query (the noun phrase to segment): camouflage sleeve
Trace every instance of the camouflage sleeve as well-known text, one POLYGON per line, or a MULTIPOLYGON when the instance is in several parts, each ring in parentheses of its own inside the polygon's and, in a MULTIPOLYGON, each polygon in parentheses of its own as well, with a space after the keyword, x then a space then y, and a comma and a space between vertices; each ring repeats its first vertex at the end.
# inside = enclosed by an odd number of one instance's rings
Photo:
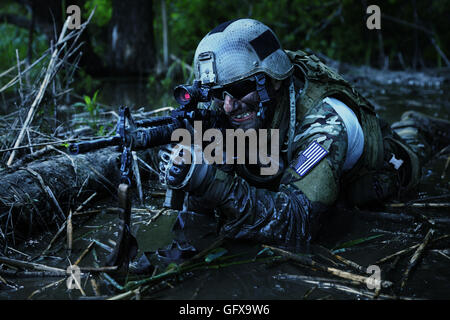
POLYGON ((228 237, 236 239, 249 239, 266 243, 274 243, 289 248, 297 248, 314 237, 318 229, 320 216, 336 198, 338 190, 337 182, 341 173, 347 146, 347 139, 344 125, 333 108, 323 102, 308 113, 296 129, 296 135, 295 148, 297 157, 293 157, 292 165, 296 163, 300 154, 312 141, 316 141, 330 153, 323 159, 301 179, 291 166, 284 172, 279 190, 275 192, 252 186, 242 178, 217 171, 214 184, 203 198, 215 205, 222 215, 227 216, 227 222, 223 225, 222 230, 228 237), (313 176, 307 182, 303 183, 309 176, 313 176), (322 190, 326 196, 321 195, 322 190))
POLYGON ((308 111, 305 115, 303 120, 296 129, 294 140, 294 148, 296 156, 285 173, 285 182, 294 186, 305 194, 311 202, 319 202, 325 205, 331 205, 337 198, 339 191, 339 181, 343 171, 343 166, 346 159, 347 147, 348 142, 346 128, 341 118, 333 108, 328 104, 324 102, 308 111), (327 156, 321 161, 302 178, 300 178, 293 168, 301 152, 307 148, 312 142, 316 142, 329 152, 327 156))

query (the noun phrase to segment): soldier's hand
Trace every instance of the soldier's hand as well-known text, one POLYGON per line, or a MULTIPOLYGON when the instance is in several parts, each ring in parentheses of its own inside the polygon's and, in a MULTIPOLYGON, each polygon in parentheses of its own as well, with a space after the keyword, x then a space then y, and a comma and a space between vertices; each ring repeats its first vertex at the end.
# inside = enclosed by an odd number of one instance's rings
POLYGON ((207 182, 211 181, 214 176, 216 169, 202 160, 202 152, 193 146, 187 147, 180 144, 176 145, 167 145, 161 148, 158 155, 160 159, 159 166, 159 172, 160 182, 169 188, 182 190, 195 193, 200 191, 201 188, 207 187, 207 182))
POLYGON ((146 147, 148 140, 147 135, 147 131, 143 128, 134 128, 136 129, 125 128, 125 143, 128 145, 132 144, 131 145, 132 149, 142 149, 146 147))

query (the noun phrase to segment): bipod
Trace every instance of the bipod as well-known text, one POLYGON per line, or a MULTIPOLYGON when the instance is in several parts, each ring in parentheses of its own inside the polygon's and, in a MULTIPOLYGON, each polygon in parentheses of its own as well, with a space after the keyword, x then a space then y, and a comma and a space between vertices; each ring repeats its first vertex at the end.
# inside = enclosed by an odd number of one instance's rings
POLYGON ((137 254, 138 246, 136 238, 131 233, 130 222, 131 224, 131 199, 130 195, 132 170, 132 153, 131 148, 134 142, 128 137, 126 137, 127 131, 125 129, 127 120, 131 130, 136 129, 130 111, 126 106, 119 109, 119 117, 117 130, 120 136, 122 141, 121 145, 122 149, 121 164, 121 182, 118 187, 119 220, 119 238, 113 251, 107 260, 107 265, 118 267, 116 274, 126 276, 128 275, 129 262, 133 260, 137 254))

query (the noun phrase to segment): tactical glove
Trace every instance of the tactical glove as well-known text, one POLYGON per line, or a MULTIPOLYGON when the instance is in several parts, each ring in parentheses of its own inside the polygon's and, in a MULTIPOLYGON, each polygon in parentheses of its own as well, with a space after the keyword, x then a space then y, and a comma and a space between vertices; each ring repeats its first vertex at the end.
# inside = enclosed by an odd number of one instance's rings
POLYGON ((133 150, 144 149, 148 146, 149 141, 148 133, 146 129, 145 128, 141 128, 131 129, 126 128, 125 131, 125 141, 127 145, 131 145, 133 150))
POLYGON ((180 189, 195 194, 200 194, 208 189, 214 179, 216 169, 211 165, 204 163, 202 151, 193 146, 187 147, 180 144, 176 145, 167 145, 161 148, 158 154, 159 158, 160 158, 159 167, 160 174, 159 175, 161 183, 172 189, 180 189))

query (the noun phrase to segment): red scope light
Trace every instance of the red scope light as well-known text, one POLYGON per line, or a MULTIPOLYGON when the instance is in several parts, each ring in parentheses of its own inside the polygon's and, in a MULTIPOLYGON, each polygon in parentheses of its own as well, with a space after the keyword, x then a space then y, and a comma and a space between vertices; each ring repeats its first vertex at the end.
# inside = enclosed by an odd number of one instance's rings
POLYGON ((175 88, 174 93, 175 100, 180 104, 182 105, 186 105, 191 102, 192 98, 192 96, 188 89, 186 88, 182 85, 175 88))

